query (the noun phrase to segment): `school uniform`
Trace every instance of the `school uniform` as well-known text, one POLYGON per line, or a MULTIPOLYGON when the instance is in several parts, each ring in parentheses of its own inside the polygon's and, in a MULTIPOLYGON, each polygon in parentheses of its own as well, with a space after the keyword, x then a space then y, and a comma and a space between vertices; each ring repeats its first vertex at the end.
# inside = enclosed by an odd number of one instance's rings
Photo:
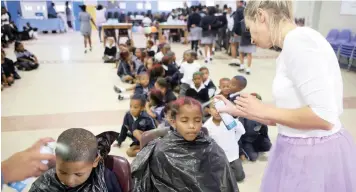
POLYGON ((30 52, 26 50, 19 52, 15 51, 15 53, 17 60, 18 69, 20 70, 24 70, 28 71, 30 70, 37 69, 39 65, 39 64, 35 62, 34 55, 30 52), (21 59, 26 59, 26 61, 25 61, 21 59))
POLYGON ((188 38, 191 42, 191 49, 196 51, 198 50, 199 42, 200 38, 201 40, 202 32, 202 28, 200 27, 201 17, 199 13, 195 13, 195 12, 190 15, 189 16, 187 22, 187 28, 189 33, 189 37, 188 38), (195 25, 195 27, 192 27, 192 25, 195 25))
POLYGON ((208 89, 209 98, 212 98, 215 94, 217 88, 216 87, 212 80, 209 78, 204 82, 205 87, 208 89))
POLYGON ((140 94, 144 95, 147 100, 148 98, 148 94, 150 90, 154 87, 154 83, 150 82, 147 87, 143 87, 141 84, 137 84, 134 90, 134 94, 140 94))
POLYGON ((165 70, 165 78, 170 82, 171 86, 172 89, 177 86, 179 85, 180 75, 179 71, 176 65, 172 63, 173 64, 163 65, 162 66, 165 70))
POLYGON ((234 93, 229 94, 228 99, 230 101, 234 103, 234 102, 237 98, 238 97, 240 96, 240 93, 238 92, 234 93))
POLYGON ((143 111, 138 117, 133 117, 129 111, 125 114, 120 134, 118 140, 117 140, 119 145, 121 145, 121 143, 125 141, 126 137, 131 135, 131 137, 133 141, 130 146, 130 147, 135 145, 139 146, 140 144, 138 140, 134 137, 133 136, 133 132, 136 130, 147 131, 156 128, 155 122, 154 121, 147 113, 143 111))
POLYGON ((117 74, 123 82, 123 78, 128 75, 132 77, 134 77, 135 72, 135 68, 134 70, 131 70, 130 66, 126 61, 122 60, 120 60, 120 63, 118 69, 117 74))
POLYGON ((155 106, 151 107, 151 110, 156 116, 155 120, 156 119, 158 123, 162 123, 161 122, 163 118, 162 116, 163 110, 165 107, 165 105, 160 105, 162 106, 155 106))
POLYGON ((184 62, 180 65, 179 72, 183 74, 183 76, 180 81, 181 82, 180 91, 180 96, 185 96, 185 93, 187 89, 189 89, 191 83, 193 83, 193 75, 196 71, 197 73, 201 67, 202 66, 198 63, 194 61, 195 62, 191 63, 184 62))
POLYGON ((143 65, 144 65, 142 61, 143 60, 141 60, 137 57, 134 55, 132 57, 132 62, 133 62, 135 66, 135 70, 136 74, 140 74, 138 72, 139 67, 143 65))
POLYGON ((218 30, 221 26, 221 24, 217 17, 212 15, 209 15, 202 18, 201 23, 200 25, 202 29, 202 33, 201 44, 206 45, 210 45, 214 43, 218 30), (210 30, 209 28, 210 25, 210 30))
POLYGON ((103 58, 104 62, 115 62, 115 58, 117 53, 117 49, 115 45, 111 46, 108 45, 105 47, 104 54, 103 58))
POLYGON ((198 88, 197 89, 193 83, 189 86, 191 87, 186 91, 186 96, 191 97, 197 100, 202 103, 208 102, 210 98, 209 97, 208 89, 207 89, 202 82, 201 86, 198 88))
POLYGON ((144 65, 140 65, 142 66, 139 66, 137 70, 137 74, 139 74, 143 72, 148 72, 148 70, 144 65))
POLYGON ((168 89, 163 99, 163 101, 166 105, 167 104, 177 99, 177 97, 176 97, 171 89, 168 89))
POLYGON ((234 174, 237 182, 241 181, 245 178, 245 174, 242 165, 241 161, 239 158, 239 147, 238 142, 243 134, 245 134, 245 130, 241 122, 237 119, 235 119, 237 126, 234 128, 230 130, 227 129, 223 121, 221 121, 219 125, 217 125, 213 122, 213 118, 212 117, 206 121, 203 126, 207 128, 209 133, 209 136, 214 139, 219 146, 223 149, 229 162, 230 162, 230 168, 234 174))
POLYGON ((239 48, 239 52, 242 53, 252 53, 256 52, 256 46, 251 43, 251 35, 249 31, 246 28, 244 20, 242 20, 241 23, 241 40, 239 48))
POLYGON ((232 34, 230 42, 233 43, 239 43, 241 40, 241 22, 244 18, 244 7, 238 7, 235 13, 234 14, 234 22, 233 31, 232 29, 233 34, 232 34), (236 37, 233 35, 235 34, 239 35, 236 37))
POLYGON ((6 77, 11 77, 9 76, 14 75, 15 78, 19 76, 16 71, 14 63, 11 59, 6 58, 5 57, 4 62, 1 66, 3 72, 6 77))

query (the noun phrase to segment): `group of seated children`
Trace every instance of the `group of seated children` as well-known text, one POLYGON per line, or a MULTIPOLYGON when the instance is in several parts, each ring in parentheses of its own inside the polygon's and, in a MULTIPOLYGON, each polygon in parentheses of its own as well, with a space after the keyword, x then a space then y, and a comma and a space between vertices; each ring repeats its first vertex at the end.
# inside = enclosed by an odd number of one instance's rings
POLYGON ((7 57, 5 52, 2 48, 1 53, 1 83, 2 87, 1 89, 9 87, 15 82, 15 80, 21 79, 20 75, 18 74, 17 70, 22 70, 29 71, 35 69, 37 69, 39 65, 37 57, 33 54, 24 48, 24 45, 20 42, 15 42, 15 54, 17 58, 17 61, 15 62, 7 57))

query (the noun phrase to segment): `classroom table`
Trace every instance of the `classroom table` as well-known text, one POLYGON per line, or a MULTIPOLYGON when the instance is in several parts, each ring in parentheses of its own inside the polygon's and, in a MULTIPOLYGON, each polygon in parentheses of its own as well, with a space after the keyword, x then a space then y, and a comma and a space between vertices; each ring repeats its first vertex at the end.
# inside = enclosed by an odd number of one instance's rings
POLYGON ((159 38, 160 40, 163 34, 162 33, 164 29, 182 29, 184 32, 184 40, 185 38, 184 42, 185 44, 188 43, 188 34, 187 25, 185 24, 173 24, 161 23, 160 25, 159 23, 158 36, 159 34, 159 38))
MULTIPOLYGON (((132 23, 106 23, 102 24, 102 31, 103 29, 102 33, 104 33, 104 30, 107 29, 116 29, 121 30, 119 29, 123 30, 121 29, 131 30, 132 28, 132 23)), ((133 40, 132 37, 132 30, 131 33, 129 36, 130 39, 133 40)), ((119 39, 118 40, 119 42, 119 39)))

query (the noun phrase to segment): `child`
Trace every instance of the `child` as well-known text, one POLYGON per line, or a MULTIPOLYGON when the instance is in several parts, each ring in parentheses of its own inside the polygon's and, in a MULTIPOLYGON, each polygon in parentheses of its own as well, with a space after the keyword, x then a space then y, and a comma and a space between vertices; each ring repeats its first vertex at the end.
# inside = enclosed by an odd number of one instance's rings
POLYGON ((168 127, 172 129, 170 130, 173 130, 172 125, 173 127, 173 120, 171 116, 171 114, 172 106, 173 102, 171 102, 166 105, 165 106, 162 112, 162 116, 161 114, 163 120, 158 126, 157 128, 164 128, 168 127))
POLYGON ((155 89, 150 90, 148 98, 149 102, 146 105, 146 111, 150 117, 151 115, 151 117, 156 120, 157 124, 159 124, 162 120, 162 111, 164 107, 163 96, 162 92, 160 90, 153 88, 155 89))
POLYGON ((246 88, 247 84, 247 81, 245 77, 243 76, 235 76, 231 79, 230 84, 230 92, 229 97, 228 99, 232 102, 234 102, 238 96, 239 96, 241 91, 246 88))
POLYGON ((202 112, 200 103, 192 98, 186 97, 179 97, 172 105, 171 115, 174 129, 162 138, 152 141, 145 147, 142 150, 134 160, 132 164, 132 175, 134 183, 134 187, 133 191, 149 191, 166 192, 168 188, 172 191, 216 192, 219 191, 234 192, 238 191, 237 183, 233 177, 229 166, 229 162, 224 152, 215 141, 201 132, 202 124, 202 112))
POLYGON ((173 62, 175 58, 173 52, 169 52, 166 54, 167 55, 163 57, 162 62, 163 65, 162 66, 165 70, 165 78, 170 82, 171 86, 172 89, 174 90, 179 84, 180 77, 180 73, 177 67, 173 62))
POLYGON ((216 87, 212 80, 209 77, 209 69, 206 67, 202 67, 198 70, 203 74, 203 83, 208 90, 209 98, 211 98, 215 95, 216 89, 216 87))
POLYGON ((144 32, 147 39, 150 40, 151 38, 151 27, 152 21, 148 14, 146 14, 142 21, 144 28, 144 32))
POLYGON ((189 88, 192 83, 193 74, 196 72, 198 72, 201 66, 200 64, 195 61, 193 56, 192 55, 193 50, 192 52, 191 50, 189 56, 186 57, 187 61, 182 63, 179 70, 183 75, 183 78, 181 79, 180 94, 178 95, 183 96, 185 96, 187 89, 189 89, 189 88))
POLYGON ((126 152, 129 157, 135 157, 136 155, 140 150, 140 146, 141 136, 144 131, 147 131, 156 128, 156 126, 154 120, 145 112, 146 98, 138 94, 136 94, 131 97, 130 104, 130 108, 129 112, 127 112, 124 118, 123 123, 118 141, 118 146, 121 147, 122 142, 125 141, 126 137, 128 136, 128 132, 132 134, 132 138, 133 142, 130 146, 130 147, 126 152))
POLYGON ((20 75, 17 73, 16 68, 14 62, 10 59, 6 57, 6 54, 4 50, 2 48, 1 51, 1 55, 3 60, 4 58, 4 63, 2 63, 2 67, 7 77, 9 77, 11 75, 13 76, 15 80, 20 79, 21 79, 20 75))
POLYGON ((28 71, 36 69, 39 67, 39 63, 37 57, 33 54, 24 48, 23 44, 20 42, 15 42, 15 54, 17 58, 17 66, 19 70, 24 70, 28 71))
POLYGON ((244 20, 243 20, 239 23, 241 23, 241 32, 242 30, 241 36, 241 40, 239 48, 239 55, 241 64, 240 67, 239 72, 246 72, 247 75, 249 75, 251 71, 250 66, 251 68, 252 60, 252 53, 256 52, 256 46, 251 43, 251 35, 248 29, 246 28, 244 20), (247 60, 248 64, 247 68, 245 68, 244 61, 244 55, 247 54, 247 60))
POLYGON ((161 51, 156 54, 155 55, 155 59, 157 62, 161 62, 164 55, 168 54, 166 53, 168 52, 172 49, 171 48, 169 44, 164 44, 161 50, 161 51))
POLYGON ((107 38, 108 42, 105 47, 103 59, 105 63, 110 63, 115 62, 115 58, 117 51, 117 49, 113 38, 112 37, 108 37, 110 38, 107 38))
MULTIPOLYGON (((266 152, 270 150, 272 145, 268 135, 268 126, 255 121, 250 120, 245 118, 240 118, 241 122, 244 126, 246 131, 246 134, 242 136, 240 140, 242 151, 239 152, 242 156, 242 158, 240 159, 246 158, 251 161, 256 161, 258 157, 260 152, 266 152)), ((257 94, 255 93, 250 94, 253 95, 257 98, 261 100, 263 99, 257 94)))
POLYGON ((201 72, 195 72, 193 75, 193 82, 190 86, 190 87, 186 92, 186 96, 192 97, 193 98, 197 100, 201 103, 204 103, 209 101, 209 95, 208 90, 204 85, 203 80, 203 76, 201 72))
POLYGON ((210 112, 212 117, 205 122, 204 126, 208 129, 210 137, 214 139, 220 147, 224 150, 227 157, 230 163, 231 172, 233 172, 237 182, 241 181, 245 178, 245 174, 242 165, 241 161, 239 158, 239 146, 238 142, 243 134, 245 134, 245 130, 241 122, 237 119, 235 119, 237 126, 229 131, 226 126, 222 120, 220 115, 217 111, 215 107, 215 103, 213 101, 210 105, 210 112))
MULTIPOLYGON (((114 87, 114 91, 118 93, 122 93, 122 91, 129 91, 134 90, 134 94, 140 94, 144 96, 146 98, 148 98, 148 93, 150 89, 155 85, 151 83, 150 82, 149 76, 147 72, 143 72, 137 76, 137 84, 133 87, 125 89, 119 88, 118 89, 115 85, 114 87)), ((118 96, 118 100, 120 100, 129 99, 132 95, 119 94, 118 96)))
POLYGON ((129 50, 125 49, 120 52, 120 57, 118 69, 117 74, 123 82, 132 84, 133 82, 134 84, 135 72, 135 65, 132 61, 131 57, 132 55, 127 51, 129 50))
POLYGON ((167 104, 168 103, 177 99, 170 87, 169 82, 164 78, 158 78, 154 85, 156 89, 160 90, 163 95, 164 95, 163 100, 163 102, 167 104))
POLYGON ((157 80, 158 79, 165 76, 165 71, 163 67, 161 67, 163 66, 159 64, 155 64, 151 67, 153 68, 149 71, 150 79, 150 83, 155 84, 155 83, 157 80))
POLYGON ((5 57, 2 56, 1 59, 1 80, 2 88, 5 87, 5 88, 11 86, 14 82, 14 78, 13 73, 12 75, 9 71, 8 72, 4 66, 5 64, 6 66, 5 61, 5 57))
POLYGON ((144 50, 145 49, 137 48, 135 50, 135 54, 132 58, 132 60, 135 64, 136 73, 138 74, 138 69, 143 65, 145 57, 146 57, 144 50))
POLYGON ((157 47, 154 46, 154 42, 152 40, 148 40, 146 46, 147 51, 154 51, 154 54, 157 50, 157 47))
POLYGON ((30 192, 35 192, 76 191, 97 191, 120 192, 122 191, 121 187, 114 173, 105 167, 104 160, 110 151, 110 147, 114 139, 108 138, 105 136, 116 137, 118 134, 114 132, 105 132, 95 137, 90 131, 80 128, 72 128, 61 133, 57 140, 58 146, 55 151, 56 159, 56 166, 43 174, 32 184, 30 192))
POLYGON ((221 78, 219 82, 220 95, 222 95, 226 98, 229 98, 230 90, 230 81, 232 81, 228 78, 221 78))

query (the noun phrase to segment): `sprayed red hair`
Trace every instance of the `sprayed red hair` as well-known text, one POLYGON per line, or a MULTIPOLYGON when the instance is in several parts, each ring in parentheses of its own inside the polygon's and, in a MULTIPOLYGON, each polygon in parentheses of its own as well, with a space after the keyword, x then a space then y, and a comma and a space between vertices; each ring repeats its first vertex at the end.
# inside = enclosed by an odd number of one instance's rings
POLYGON ((179 110, 182 106, 187 105, 197 106, 200 109, 201 113, 202 114, 203 114, 202 107, 200 102, 190 97, 179 97, 177 100, 173 101, 171 108, 171 115, 174 120, 179 113, 179 110))

